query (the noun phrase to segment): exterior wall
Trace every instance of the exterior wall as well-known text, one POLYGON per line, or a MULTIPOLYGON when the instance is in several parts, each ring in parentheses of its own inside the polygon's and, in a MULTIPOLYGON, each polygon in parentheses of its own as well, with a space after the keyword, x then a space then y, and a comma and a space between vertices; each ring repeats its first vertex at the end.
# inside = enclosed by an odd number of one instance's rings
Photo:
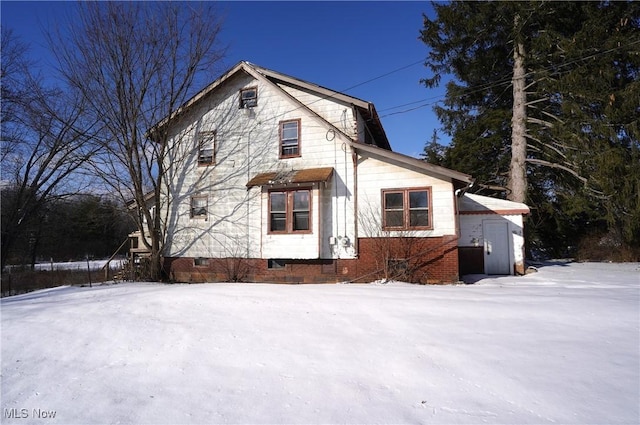
POLYGON ((260 232, 262 239, 260 247, 261 253, 260 258, 264 258, 315 259, 320 258, 320 252, 321 234, 320 227, 322 212, 319 184, 317 183, 311 185, 304 185, 304 187, 312 187, 311 199, 312 205, 310 221, 311 233, 277 234, 270 234, 269 229, 268 217, 269 193, 267 188, 263 188, 262 193, 262 226, 260 232))
POLYGON ((321 97, 316 94, 286 85, 280 84, 279 86, 285 91, 294 97, 320 116, 340 130, 348 136, 355 140, 357 136, 355 131, 356 125, 356 121, 353 114, 351 105, 339 102, 332 98, 321 97))
MULTIPOLYGON (((195 283, 232 281, 288 283, 294 284, 309 283, 332 283, 341 282, 364 283, 374 281, 385 277, 384 265, 380 263, 379 248, 380 241, 373 238, 367 238, 359 241, 361 256, 357 259, 287 259, 283 268, 268 269, 269 261, 262 259, 228 258, 209 259, 206 266, 194 266, 194 258, 185 257, 175 258, 165 258, 164 268, 171 281, 195 283)), ((429 284, 452 283, 458 281, 458 269, 457 240, 453 237, 441 238, 416 238, 408 249, 406 241, 398 239, 387 239, 385 243, 390 241, 389 245, 396 259, 414 257, 409 262, 410 272, 405 276, 388 276, 392 278, 408 280, 417 283, 429 284)))
POLYGON ((383 236, 392 247, 388 259, 409 261, 413 281, 427 283, 454 282, 458 280, 457 226, 452 181, 405 164, 367 154, 355 155, 343 134, 336 131, 315 113, 351 137, 363 138, 364 126, 357 127, 351 106, 290 87, 281 87, 314 111, 308 111, 267 81, 239 71, 198 102, 173 127, 169 163, 165 164, 172 174, 163 196, 166 206, 164 214, 168 237, 165 249, 165 271, 173 280, 189 282, 241 280, 301 283, 310 282, 369 281, 384 277, 384 264, 380 263, 379 242, 383 236), (246 188, 247 182, 260 173, 298 170, 332 166, 334 175, 326 182, 306 183, 299 185, 312 188, 312 231, 307 234, 270 234, 268 230, 268 194, 270 189, 293 186, 268 186, 246 188), (432 229, 407 232, 381 231, 382 189, 430 187, 432 229), (300 157, 281 159, 279 155, 279 122, 300 119, 300 157), (203 166, 198 164, 197 135, 199 131, 216 131, 215 165, 203 166), (258 88, 257 106, 249 109, 239 109, 239 91, 244 88, 258 88), (207 200, 207 217, 191 218, 191 199, 194 195, 207 200), (283 269, 269 269, 270 259, 287 259, 283 269))
POLYGON ((433 230, 409 231, 410 235, 416 237, 438 237, 457 234, 454 189, 452 183, 439 177, 427 175, 424 171, 415 170, 371 157, 362 155, 358 160, 358 212, 361 219, 359 231, 359 237, 376 237, 384 235, 395 236, 407 236, 407 232, 388 232, 380 233, 382 226, 382 190, 387 189, 416 188, 429 187, 431 191, 431 214, 433 230))
POLYGON ((484 245, 483 222, 487 220, 501 221, 508 224, 509 246, 509 262, 511 265, 511 274, 525 274, 524 255, 523 216, 519 214, 511 215, 487 214, 463 214, 460 215, 460 238, 458 244, 460 248, 461 256, 461 274, 472 273, 484 273, 484 269, 479 272, 477 264, 484 264, 484 245), (471 266, 462 264, 463 259, 466 264, 472 263, 475 265, 471 266))
MULTIPOLYGON (((344 149, 346 140, 315 115, 305 110, 271 85, 242 72, 228 80, 199 104, 174 127, 173 148, 170 166, 174 173, 164 196, 172 201, 165 214, 169 236, 165 252, 166 257, 216 258, 239 257, 252 258, 291 258, 291 247, 295 246, 296 255, 302 258, 354 258, 355 253, 352 248, 331 242, 348 235, 354 241, 355 233, 353 196, 349 188, 352 183, 353 165, 350 155, 344 149), (256 174, 273 171, 295 170, 329 166, 334 168, 333 178, 315 192, 313 208, 317 219, 311 236, 267 235, 266 188, 256 187, 247 189, 246 184, 256 174), (279 159, 279 122, 290 119, 301 119, 300 157, 279 159), (196 137, 198 130, 216 131, 216 151, 215 166, 201 166, 197 165, 197 144, 196 137), (258 105, 251 109, 239 109, 239 89, 258 87, 258 105), (204 196, 208 201, 208 213, 206 219, 190 218, 190 202, 192 196, 204 196)), ((322 111, 332 111, 340 116, 345 105, 324 100, 318 104, 322 111)), ((346 125, 353 127, 353 117, 346 125)))

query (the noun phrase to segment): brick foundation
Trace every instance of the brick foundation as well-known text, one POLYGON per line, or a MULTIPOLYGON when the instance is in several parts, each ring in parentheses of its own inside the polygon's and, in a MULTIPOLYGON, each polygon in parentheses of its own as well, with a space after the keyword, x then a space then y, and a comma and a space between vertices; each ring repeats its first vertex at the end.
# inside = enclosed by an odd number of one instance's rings
POLYGON ((232 281, 288 283, 292 284, 305 283, 328 283, 345 282, 364 283, 384 278, 407 281, 415 283, 450 283, 458 281, 458 255, 457 238, 453 236, 431 238, 363 238, 358 241, 359 259, 341 259, 287 260, 274 264, 265 259, 227 258, 223 259, 217 258, 206 259, 202 265, 194 265, 194 259, 186 257, 168 257, 164 259, 164 270, 171 281, 192 283, 207 282, 227 282, 232 281))

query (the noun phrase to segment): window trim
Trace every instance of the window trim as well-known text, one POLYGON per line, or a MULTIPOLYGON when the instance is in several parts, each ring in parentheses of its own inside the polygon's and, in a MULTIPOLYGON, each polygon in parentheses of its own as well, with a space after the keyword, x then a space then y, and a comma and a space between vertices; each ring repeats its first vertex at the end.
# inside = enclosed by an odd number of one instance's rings
POLYGON ((301 119, 299 118, 297 119, 283 120, 279 122, 279 158, 282 159, 300 157, 301 155, 301 119), (283 152, 283 141, 284 125, 294 122, 298 123, 297 124, 297 153, 285 155, 283 152))
POLYGON ((216 161, 217 137, 217 131, 213 130, 214 131, 198 131, 196 136, 197 150, 197 158, 198 166, 201 167, 215 165, 216 161), (209 136, 213 139, 211 141, 213 146, 211 146, 212 154, 210 161, 201 161, 201 153, 203 150, 202 146, 209 136))
POLYGON ((286 188, 272 189, 267 192, 268 200, 268 209, 267 213, 268 217, 267 224, 267 234, 313 234, 313 200, 314 192, 312 187, 296 187, 294 188, 286 188), (307 191, 309 195, 309 207, 308 214, 309 230, 293 230, 294 220, 294 193, 299 191, 307 191), (272 230, 272 223, 271 194, 274 193, 286 193, 285 218, 285 231, 276 230, 272 230))
POLYGON ((389 231, 418 230, 433 230, 433 215, 432 192, 432 186, 428 186, 424 187, 399 188, 391 189, 381 189, 382 221, 382 229, 389 231), (428 226, 410 226, 410 214, 411 210, 409 200, 409 194, 412 192, 427 192, 427 198, 428 226), (386 223, 386 208, 385 195, 388 193, 402 193, 403 197, 403 222, 402 226, 388 226, 386 223))
POLYGON ((240 89, 239 92, 239 109, 244 109, 256 107, 258 103, 258 87, 256 86, 251 86, 253 87, 248 87, 240 89), (243 93, 248 92, 250 91, 255 91, 255 97, 249 98, 247 99, 243 98, 243 93), (254 100, 254 103, 251 105, 247 105, 247 100, 254 100))
POLYGON ((208 218, 209 211, 208 210, 208 196, 204 195, 200 195, 198 196, 192 196, 190 199, 190 210, 189 208, 190 214, 190 218, 193 219, 205 220, 205 222, 208 218), (205 200, 204 214, 202 214, 194 215, 194 201, 196 201, 197 200, 205 200))

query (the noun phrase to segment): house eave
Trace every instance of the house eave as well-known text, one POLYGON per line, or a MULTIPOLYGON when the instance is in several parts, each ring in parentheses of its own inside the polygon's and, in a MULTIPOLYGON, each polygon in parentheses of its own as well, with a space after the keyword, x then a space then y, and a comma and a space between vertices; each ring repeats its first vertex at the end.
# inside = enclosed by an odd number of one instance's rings
POLYGON ((376 155, 380 156, 388 160, 394 160, 398 162, 412 166, 430 173, 446 177, 460 183, 456 187, 462 187, 473 182, 473 178, 470 175, 436 165, 402 154, 374 146, 360 143, 350 143, 350 146, 357 151, 359 150, 376 155))

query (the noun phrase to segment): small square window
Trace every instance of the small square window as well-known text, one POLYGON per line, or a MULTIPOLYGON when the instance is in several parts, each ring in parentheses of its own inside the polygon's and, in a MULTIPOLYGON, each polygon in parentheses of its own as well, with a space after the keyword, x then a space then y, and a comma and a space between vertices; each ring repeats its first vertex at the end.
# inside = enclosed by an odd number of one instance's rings
POLYGON ((240 109, 251 108, 257 106, 257 87, 252 88, 240 89, 240 109))
POLYGON ((191 218, 202 218, 207 219, 208 199, 205 197, 192 197, 191 200, 191 205, 190 214, 191 218))
POLYGON ((205 267, 209 266, 209 259, 207 258, 197 257, 199 258, 194 258, 194 266, 199 267, 205 267))
POLYGON ((407 277, 408 268, 409 268, 408 260, 404 259, 387 259, 387 273, 390 279, 403 280, 407 277))
POLYGON ((284 269, 286 265, 286 261, 282 259, 269 259, 267 263, 268 269, 284 269))

